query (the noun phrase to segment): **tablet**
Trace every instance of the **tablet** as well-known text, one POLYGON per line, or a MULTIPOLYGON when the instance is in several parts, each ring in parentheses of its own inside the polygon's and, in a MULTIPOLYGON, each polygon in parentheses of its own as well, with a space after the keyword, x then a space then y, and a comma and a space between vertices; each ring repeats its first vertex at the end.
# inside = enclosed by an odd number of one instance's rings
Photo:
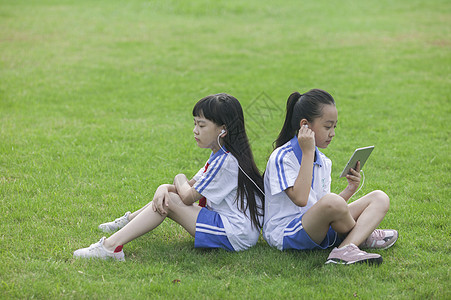
POLYGON ((357 161, 360 161, 360 169, 362 169, 366 161, 370 155, 374 148, 374 146, 367 146, 369 147, 360 148, 356 149, 341 174, 340 177, 344 177, 350 172, 350 168, 352 168, 355 170, 357 163, 357 161))

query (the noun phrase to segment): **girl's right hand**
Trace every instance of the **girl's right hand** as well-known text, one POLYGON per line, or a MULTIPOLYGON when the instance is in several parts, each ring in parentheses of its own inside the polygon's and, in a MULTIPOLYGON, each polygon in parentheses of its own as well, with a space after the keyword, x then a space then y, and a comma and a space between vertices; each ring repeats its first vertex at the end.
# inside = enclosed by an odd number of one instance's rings
POLYGON ((303 153, 310 152, 308 151, 314 152, 315 150, 315 134, 311 129, 306 126, 301 126, 298 133, 298 141, 301 149, 303 153))
POLYGON ((169 205, 169 192, 167 188, 163 185, 162 185, 157 188, 157 189, 154 195, 154 197, 152 203, 152 208, 154 212, 158 212, 160 215, 165 216, 167 215, 167 211, 165 210, 169 205))

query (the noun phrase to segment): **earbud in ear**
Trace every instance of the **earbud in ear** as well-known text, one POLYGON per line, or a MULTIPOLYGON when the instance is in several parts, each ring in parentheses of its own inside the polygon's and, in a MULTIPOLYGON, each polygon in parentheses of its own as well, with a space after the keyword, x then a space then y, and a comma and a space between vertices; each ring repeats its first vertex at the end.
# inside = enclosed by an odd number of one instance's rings
POLYGON ((227 132, 223 129, 222 129, 220 134, 223 134, 227 132))
POLYGON ((308 124, 304 124, 303 127, 308 128, 308 124))

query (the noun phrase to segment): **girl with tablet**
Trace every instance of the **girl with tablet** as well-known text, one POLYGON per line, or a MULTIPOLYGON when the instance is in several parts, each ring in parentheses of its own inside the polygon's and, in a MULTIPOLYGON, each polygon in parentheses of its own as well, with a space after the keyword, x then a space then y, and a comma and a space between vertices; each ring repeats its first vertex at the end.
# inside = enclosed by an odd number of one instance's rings
POLYGON ((264 239, 272 246, 282 250, 294 249, 298 250, 323 249, 338 245, 331 252, 325 264, 382 263, 381 255, 363 251, 359 248, 376 249, 386 249, 396 242, 398 235, 396 230, 376 230, 389 208, 389 198, 383 191, 374 191, 349 204, 347 202, 357 190, 361 180, 359 163, 346 177, 349 185, 338 195, 330 193, 331 175, 331 161, 317 148, 327 148, 335 135, 338 115, 333 97, 324 90, 313 89, 302 95, 296 92, 290 95, 287 102, 287 109, 284 125, 275 143, 275 148, 268 161, 264 177, 265 195, 265 214, 263 232, 264 239))
POLYGON ((207 162, 190 181, 183 173, 175 176, 173 184, 164 184, 158 187, 152 201, 140 210, 99 226, 101 230, 108 232, 119 230, 108 238, 103 237, 99 242, 74 252, 74 257, 92 258, 112 258, 124 261, 123 245, 156 228, 168 217, 181 225, 194 237, 194 246, 200 248, 221 248, 231 251, 244 250, 256 244, 259 237, 262 220, 264 196, 263 191, 263 179, 255 163, 245 130, 243 112, 240 104, 236 98, 226 94, 217 94, 202 98, 193 108, 194 124, 194 137, 199 147, 211 149, 212 152, 207 162), (199 205, 194 203, 200 200, 199 205))

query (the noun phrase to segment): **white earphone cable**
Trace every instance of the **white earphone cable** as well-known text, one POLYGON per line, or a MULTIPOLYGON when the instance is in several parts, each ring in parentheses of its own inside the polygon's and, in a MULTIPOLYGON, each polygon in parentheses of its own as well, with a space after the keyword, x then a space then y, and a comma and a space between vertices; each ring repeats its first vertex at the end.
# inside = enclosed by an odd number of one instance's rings
MULTIPOLYGON (((264 196, 265 194, 260 188, 250 177, 240 166, 238 162, 238 166, 239 168, 246 176, 257 188, 264 196)), ((217 138, 217 142, 220 147, 221 151, 222 150, 225 154, 226 152, 221 144, 220 145, 219 138, 222 133, 220 134, 219 134, 217 138)))
POLYGON ((363 170, 361 170, 362 176, 362 183, 358 190, 352 195, 356 195, 361 189, 364 185, 365 181, 365 176, 363 170))

